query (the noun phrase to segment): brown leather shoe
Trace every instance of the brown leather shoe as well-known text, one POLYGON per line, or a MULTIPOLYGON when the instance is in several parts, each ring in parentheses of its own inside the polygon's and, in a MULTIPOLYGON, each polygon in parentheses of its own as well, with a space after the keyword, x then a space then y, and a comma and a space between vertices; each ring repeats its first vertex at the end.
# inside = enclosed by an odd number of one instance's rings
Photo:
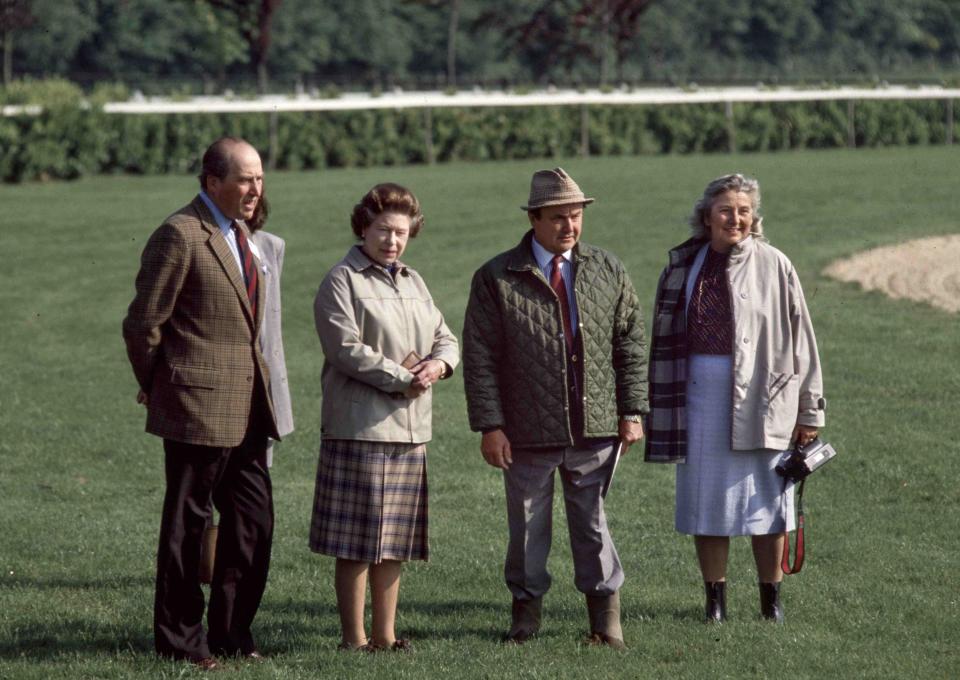
POLYGON ((191 662, 196 668, 202 671, 216 671, 221 669, 221 667, 217 660, 212 657, 208 657, 196 660, 191 662))
POLYGON ((537 634, 540 628, 542 617, 542 597, 522 600, 514 598, 512 604, 512 626, 503 638, 504 643, 523 644, 537 634))
POLYGON ((367 643, 364 650, 372 653, 385 652, 391 652, 410 653, 414 650, 409 639, 398 638, 390 646, 378 645, 372 642, 367 643))
POLYGON ((359 644, 342 641, 337 648, 338 651, 348 651, 367 652, 371 651, 371 645, 370 641, 359 644))

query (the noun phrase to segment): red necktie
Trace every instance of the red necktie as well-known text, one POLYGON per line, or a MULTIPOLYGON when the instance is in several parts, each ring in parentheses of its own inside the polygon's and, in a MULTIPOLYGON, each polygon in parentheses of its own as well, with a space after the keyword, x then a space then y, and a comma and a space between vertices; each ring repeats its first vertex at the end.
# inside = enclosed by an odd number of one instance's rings
POLYGON ((567 292, 561 270, 561 264, 564 259, 561 255, 555 255, 552 260, 553 268, 551 274, 550 284, 559 300, 562 314, 565 340, 567 345, 568 352, 573 353, 573 342, 574 338, 573 333, 567 292))
POLYGON ((252 312, 254 318, 256 318, 257 294, 258 277, 256 265, 246 237, 242 229, 234 221, 233 226, 236 237, 238 249, 240 256, 246 289, 252 312))

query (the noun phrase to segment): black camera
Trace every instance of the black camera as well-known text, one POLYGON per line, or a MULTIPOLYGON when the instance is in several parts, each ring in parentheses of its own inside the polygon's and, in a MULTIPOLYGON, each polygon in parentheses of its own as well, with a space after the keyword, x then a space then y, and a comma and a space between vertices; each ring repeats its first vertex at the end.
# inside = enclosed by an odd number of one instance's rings
POLYGON ((815 438, 805 446, 796 448, 784 457, 775 469, 777 473, 790 481, 799 482, 803 480, 813 472, 836 456, 836 452, 832 446, 819 438, 815 438))

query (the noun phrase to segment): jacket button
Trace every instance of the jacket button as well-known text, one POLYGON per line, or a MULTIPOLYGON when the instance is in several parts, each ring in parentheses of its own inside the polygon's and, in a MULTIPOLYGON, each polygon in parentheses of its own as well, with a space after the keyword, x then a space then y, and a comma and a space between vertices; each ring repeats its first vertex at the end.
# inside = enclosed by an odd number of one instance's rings
POLYGON ((743 343, 745 344, 749 344, 750 340, 748 337, 744 337, 743 339, 743 343))
POLYGON ((741 291, 740 296, 742 299, 746 299, 748 296, 746 292, 742 292, 741 291))
POLYGON ((576 356, 575 354, 571 356, 571 361, 575 364, 578 360, 577 354, 576 356))
POLYGON ((245 381, 249 383, 252 382, 252 378, 251 376, 247 376, 245 381))

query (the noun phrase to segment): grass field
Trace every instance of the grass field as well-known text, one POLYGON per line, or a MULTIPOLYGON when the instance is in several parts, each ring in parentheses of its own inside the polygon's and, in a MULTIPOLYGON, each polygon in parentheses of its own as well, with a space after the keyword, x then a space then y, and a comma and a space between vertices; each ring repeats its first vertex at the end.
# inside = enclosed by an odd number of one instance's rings
MULTIPOLYGON (((306 542, 318 445, 321 353, 313 330, 312 297, 322 276, 352 243, 347 217, 354 202, 376 181, 399 180, 420 195, 428 221, 404 259, 421 271, 455 332, 459 334, 471 274, 485 259, 515 243, 524 231, 523 204, 531 172, 545 161, 268 175, 274 212, 268 228, 288 240, 283 282, 285 338, 298 430, 279 446, 273 473, 277 520, 271 578, 255 628, 269 663, 232 668, 237 677, 262 678, 623 678, 648 677, 693 678, 953 678, 960 663, 960 580, 956 571, 960 502, 960 319, 915 303, 893 301, 824 278, 819 272, 833 259, 862 249, 957 230, 960 211, 956 149, 917 148, 762 155, 618 158, 560 161, 597 202, 586 213, 584 239, 615 251, 625 261, 648 311, 669 246, 686 238, 685 218, 708 179, 736 169, 760 178, 768 237, 797 265, 820 342, 829 407, 825 434, 841 455, 807 485, 810 550, 805 571, 784 583, 786 627, 758 622, 755 577, 747 541, 733 541, 727 626, 701 625, 702 589, 690 540, 673 531, 673 469, 643 464, 638 450, 625 459, 607 504, 610 522, 628 576, 622 595, 627 653, 583 647, 586 611, 575 590, 560 502, 551 561, 555 584, 546 599, 543 635, 521 649, 496 643, 509 618, 509 595, 501 579, 506 530, 501 478, 479 456, 479 437, 468 431, 460 376, 437 386, 430 460, 432 560, 404 570, 398 630, 417 645, 411 657, 340 655, 330 560, 309 553, 306 542)), ((189 177, 102 177, 70 183, 2 186, 3 326, 0 354, 0 678, 170 678, 197 674, 186 665, 157 660, 152 653, 152 583, 162 489, 162 443, 147 434, 119 332, 143 243, 164 216, 193 197, 197 182, 189 177)))

